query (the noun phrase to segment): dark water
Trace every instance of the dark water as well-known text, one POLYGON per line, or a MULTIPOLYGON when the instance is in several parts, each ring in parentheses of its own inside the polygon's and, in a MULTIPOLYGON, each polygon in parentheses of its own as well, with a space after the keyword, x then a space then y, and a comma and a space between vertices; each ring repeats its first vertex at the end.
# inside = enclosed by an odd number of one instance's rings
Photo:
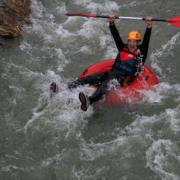
MULTIPOLYGON (((81 88, 70 92, 66 90, 66 84, 75 78, 86 66, 102 59, 115 57, 117 51, 113 40, 110 34, 106 20, 71 17, 67 18, 63 14, 67 12, 86 12, 106 14, 116 14, 124 16, 150 16, 169 18, 180 14, 180 0, 166 1, 144 0, 134 1, 82 0, 62 1, 54 0, 50 1, 44 0, 38 1, 32 0, 32 26, 25 27, 22 38, 7 41, 1 40, 4 45, 0 47, 0 91, 0 180, 7 180, 96 180, 176 180, 180 179, 180 70, 179 53, 180 45, 180 30, 167 23, 154 23, 153 30, 147 63, 157 75, 160 81, 155 92, 145 92, 144 100, 136 104, 130 104, 114 107, 102 107, 98 108, 92 107, 85 113, 80 110, 80 104, 77 97, 81 88), (49 85, 53 80, 61 84, 62 92, 50 99, 49 92, 49 85)), ((115 22, 124 40, 129 30, 138 29, 143 33, 145 28, 144 22, 139 21, 121 21, 115 22)))

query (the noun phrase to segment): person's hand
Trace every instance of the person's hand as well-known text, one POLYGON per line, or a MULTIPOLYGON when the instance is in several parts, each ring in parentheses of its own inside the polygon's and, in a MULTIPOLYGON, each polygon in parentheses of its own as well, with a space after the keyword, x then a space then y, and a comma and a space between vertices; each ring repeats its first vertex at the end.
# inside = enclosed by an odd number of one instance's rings
POLYGON ((116 16, 114 15, 110 15, 109 20, 110 24, 114 24, 115 20, 116 20, 116 16))
POLYGON ((145 21, 146 25, 148 28, 152 28, 152 21, 153 17, 149 16, 147 16, 146 18, 145 16, 145 21))

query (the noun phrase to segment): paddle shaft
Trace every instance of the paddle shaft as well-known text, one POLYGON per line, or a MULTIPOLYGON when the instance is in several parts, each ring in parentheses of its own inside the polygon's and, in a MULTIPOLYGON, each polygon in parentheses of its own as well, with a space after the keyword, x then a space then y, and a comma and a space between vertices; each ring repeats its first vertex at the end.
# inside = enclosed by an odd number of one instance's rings
MULTIPOLYGON (((69 13, 65 15, 70 16, 78 16, 87 17, 102 18, 108 19, 112 16, 101 15, 91 14, 69 14, 69 13)), ((133 17, 119 16, 115 16, 115 19, 123 19, 138 20, 145 20, 145 18, 141 17, 133 17)), ((167 20, 165 19, 152 19, 152 21, 162 21, 163 22, 167 20)))
MULTIPOLYGON (((115 19, 124 19, 137 20, 145 20, 145 18, 141 17, 131 17, 119 16, 115 16, 115 19)), ((160 21, 162 22, 167 21, 165 19, 161 19, 157 18, 159 19, 155 18, 157 19, 152 19, 152 21, 160 21)), ((110 16, 106 16, 96 15, 96 18, 110 18, 110 16)))
MULTIPOLYGON (((179 27, 180 27, 180 16, 175 16, 177 17, 166 19, 162 19, 156 18, 152 19, 152 21, 167 22, 174 26, 179 27)), ((68 13, 65 15, 70 16, 77 16, 86 17, 91 18, 89 17, 96 18, 104 18, 108 19, 112 17, 110 16, 104 15, 88 14, 72 13, 68 13)), ((132 17, 118 16, 114 16, 115 19, 124 19, 139 20, 146 20, 146 18, 142 17, 132 17)))

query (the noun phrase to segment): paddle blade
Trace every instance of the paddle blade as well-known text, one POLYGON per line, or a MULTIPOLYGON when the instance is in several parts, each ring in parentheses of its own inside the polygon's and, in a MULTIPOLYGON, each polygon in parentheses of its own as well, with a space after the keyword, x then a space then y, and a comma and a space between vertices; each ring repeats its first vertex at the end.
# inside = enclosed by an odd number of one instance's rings
POLYGON ((179 27, 180 27, 180 16, 176 16, 176 17, 165 20, 174 26, 179 27))
POLYGON ((95 18, 96 16, 96 14, 87 14, 73 13, 68 13, 64 15, 69 16, 76 16, 87 17, 91 17, 95 18))

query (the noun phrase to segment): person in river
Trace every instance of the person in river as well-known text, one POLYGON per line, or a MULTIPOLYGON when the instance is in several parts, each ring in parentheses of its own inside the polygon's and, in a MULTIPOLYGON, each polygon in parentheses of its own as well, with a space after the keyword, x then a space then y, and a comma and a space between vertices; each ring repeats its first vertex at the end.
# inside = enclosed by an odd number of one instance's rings
MULTIPOLYGON (((86 84, 98 86, 97 87, 96 91, 89 97, 82 92, 79 93, 79 99, 81 103, 81 108, 83 111, 87 111, 88 106, 101 99, 102 99, 108 90, 108 85, 111 80, 116 79, 121 86, 126 86, 136 78, 141 71, 147 57, 150 38, 151 34, 152 26, 152 17, 146 17, 145 20, 146 25, 146 29, 142 43, 141 42, 142 38, 140 32, 136 31, 132 31, 128 33, 128 40, 126 45, 121 38, 115 25, 115 16, 111 16, 109 20, 109 25, 110 31, 113 37, 118 50, 119 51, 116 58, 111 71, 103 73, 96 73, 74 81, 68 85, 69 89, 75 88, 80 85, 84 85, 86 84)), ((53 82, 50 86, 51 91, 56 92, 58 91, 58 86, 53 82)))

